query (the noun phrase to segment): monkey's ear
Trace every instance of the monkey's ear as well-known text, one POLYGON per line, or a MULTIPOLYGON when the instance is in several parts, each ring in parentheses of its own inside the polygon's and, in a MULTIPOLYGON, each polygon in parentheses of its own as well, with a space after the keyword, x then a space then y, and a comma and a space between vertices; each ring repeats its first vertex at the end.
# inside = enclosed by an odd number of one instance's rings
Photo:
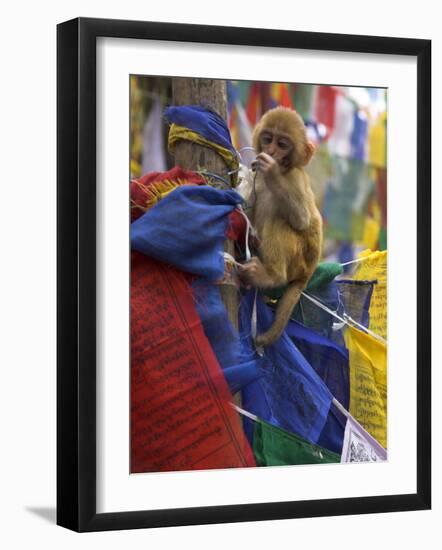
POLYGON ((303 165, 307 165, 310 161, 316 149, 315 145, 310 141, 308 141, 305 146, 305 153, 303 165))

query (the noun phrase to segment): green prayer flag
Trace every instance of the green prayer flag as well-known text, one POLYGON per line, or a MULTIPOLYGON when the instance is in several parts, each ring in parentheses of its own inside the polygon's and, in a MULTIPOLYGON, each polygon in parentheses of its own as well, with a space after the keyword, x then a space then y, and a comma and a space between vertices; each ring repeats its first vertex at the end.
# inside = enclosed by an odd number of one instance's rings
POLYGON ((296 465, 309 464, 334 463, 339 463, 341 459, 340 455, 334 453, 310 442, 294 434, 263 421, 259 420, 255 423, 253 443, 253 449, 257 466, 264 466, 296 465))
POLYGON ((380 231, 379 239, 379 243, 378 248, 380 251, 386 250, 387 248, 387 231, 385 227, 382 227, 380 231))
POLYGON ((294 99, 294 105, 296 110, 304 120, 312 118, 313 103, 314 97, 314 86, 309 84, 298 84, 295 91, 293 99, 294 99))
MULTIPOLYGON (((343 273, 343 268, 339 263, 329 262, 321 262, 317 267, 307 285, 306 290, 309 291, 316 290, 327 285, 335 279, 339 275, 343 273)), ((282 296, 287 286, 287 285, 281 287, 269 289, 266 289, 262 292, 271 299, 276 300, 282 296)))
POLYGON ((317 267, 311 278, 308 283, 306 290, 309 291, 318 289, 323 287, 327 285, 333 281, 337 276, 343 274, 343 267, 339 263, 329 262, 321 262, 317 267))

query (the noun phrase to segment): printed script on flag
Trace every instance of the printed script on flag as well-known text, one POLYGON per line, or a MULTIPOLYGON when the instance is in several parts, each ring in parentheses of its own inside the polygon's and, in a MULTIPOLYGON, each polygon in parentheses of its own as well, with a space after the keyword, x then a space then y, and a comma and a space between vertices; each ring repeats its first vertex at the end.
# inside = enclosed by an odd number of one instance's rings
POLYGON ((370 335, 349 326, 345 333, 345 340, 349 353, 350 381, 350 413, 383 447, 387 449, 387 374, 386 345, 370 335))
POLYGON ((205 335, 195 308, 193 294, 185 275, 180 272, 134 251, 132 255, 131 306, 131 473, 242 467, 255 466, 253 454, 243 433, 238 415, 229 404, 232 398, 221 369, 205 335))
POLYGON ((370 320, 369 321, 369 329, 386 340, 387 336, 387 251, 380 251, 372 252, 368 250, 360 254, 360 258, 365 258, 358 266, 353 278, 356 280, 376 280, 371 299, 369 311, 370 320))

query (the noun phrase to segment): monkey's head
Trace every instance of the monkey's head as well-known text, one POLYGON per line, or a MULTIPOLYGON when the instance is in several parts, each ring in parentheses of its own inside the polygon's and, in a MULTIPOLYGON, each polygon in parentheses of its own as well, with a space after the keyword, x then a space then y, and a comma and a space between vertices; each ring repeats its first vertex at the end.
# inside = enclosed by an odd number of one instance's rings
POLYGON ((308 164, 315 150, 314 145, 308 141, 304 124, 302 119, 294 110, 283 107, 277 107, 266 112, 255 127, 252 138, 253 146, 258 153, 263 152, 268 154, 274 158, 278 163, 283 173, 290 171, 293 167, 302 167, 308 164))

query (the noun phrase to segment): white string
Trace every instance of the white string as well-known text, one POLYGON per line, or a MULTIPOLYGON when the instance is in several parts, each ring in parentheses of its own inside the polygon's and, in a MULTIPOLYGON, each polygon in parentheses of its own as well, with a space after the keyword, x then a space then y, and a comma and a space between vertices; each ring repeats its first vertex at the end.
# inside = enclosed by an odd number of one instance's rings
POLYGON ((354 259, 354 260, 339 264, 341 265, 339 266, 344 266, 352 264, 357 263, 364 261, 368 259, 373 255, 371 253, 370 255, 362 257, 363 258, 354 259))
POLYGON ((245 243, 246 251, 245 249, 246 257, 246 261, 248 261, 251 259, 251 255, 249 245, 249 237, 250 233, 253 229, 251 223, 249 219, 245 213, 241 208, 237 208, 240 213, 244 218, 246 222, 246 230, 245 243))
POLYGON ((254 421, 259 421, 259 418, 255 415, 241 408, 235 404, 231 402, 228 403, 231 405, 232 409, 233 408, 238 412, 243 415, 249 418, 254 421))
POLYGON ((346 314, 344 312, 344 317, 340 317, 337 313, 329 308, 324 304, 312 296, 306 293, 307 292, 302 292, 302 295, 308 299, 316 305, 343 323, 349 326, 355 326, 359 328, 364 332, 368 333, 369 335, 387 345, 387 342, 384 338, 363 326, 346 314))
MULTIPOLYGON (((347 419, 352 421, 361 431, 364 435, 368 441, 376 446, 377 445, 383 448, 380 444, 350 413, 344 407, 336 398, 332 397, 332 403, 347 419)), ((243 409, 237 405, 229 401, 230 406, 234 409, 239 413, 255 422, 259 422, 259 417, 243 409)))

